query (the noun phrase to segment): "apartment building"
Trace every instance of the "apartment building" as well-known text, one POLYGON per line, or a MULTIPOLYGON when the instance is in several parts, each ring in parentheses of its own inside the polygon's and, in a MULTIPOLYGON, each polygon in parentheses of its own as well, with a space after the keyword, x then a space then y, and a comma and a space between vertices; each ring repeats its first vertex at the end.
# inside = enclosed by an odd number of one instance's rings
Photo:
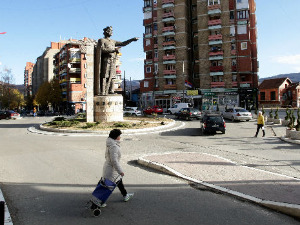
MULTIPOLYGON (((87 105, 86 103, 87 99, 87 73, 88 73, 87 69, 86 46, 88 45, 95 46, 97 43, 97 41, 86 37, 81 40, 71 40, 62 47, 56 55, 54 55, 54 70, 55 78, 59 80, 62 92, 63 103, 62 108, 66 112, 76 113, 86 111, 87 105)), ((114 79, 115 90, 121 92, 121 81, 122 83, 120 66, 121 64, 120 59, 121 53, 119 53, 116 62, 116 79, 114 79)))
POLYGON ((24 80, 25 92, 25 96, 29 96, 32 95, 32 77, 33 69, 35 64, 30 62, 26 62, 26 65, 24 71, 24 80))
POLYGON ((144 0, 144 19, 143 23, 145 28, 144 39, 144 50, 146 57, 144 64, 144 78, 141 82, 141 100, 144 107, 155 104, 162 106, 165 110, 176 102, 192 102, 195 107, 203 109, 221 109, 227 106, 240 106, 248 108, 257 104, 257 89, 258 85, 257 74, 258 70, 256 38, 255 0, 144 0))
POLYGON ((54 55, 58 53, 60 49, 60 48, 68 42, 64 40, 63 40, 59 42, 51 42, 51 46, 46 48, 42 55, 38 57, 35 64, 34 65, 32 75, 32 94, 36 94, 38 90, 39 87, 45 82, 52 80, 54 76, 53 67, 53 63, 54 55))

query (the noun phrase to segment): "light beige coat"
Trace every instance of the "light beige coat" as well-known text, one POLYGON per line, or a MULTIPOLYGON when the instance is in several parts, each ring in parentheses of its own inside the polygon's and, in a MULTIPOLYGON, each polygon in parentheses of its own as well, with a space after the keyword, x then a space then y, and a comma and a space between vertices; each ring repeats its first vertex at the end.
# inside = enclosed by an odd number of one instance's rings
POLYGON ((105 158, 106 160, 103 167, 103 177, 112 181, 116 181, 115 180, 123 171, 120 165, 121 152, 120 149, 120 141, 112 139, 113 138, 108 137, 106 143, 106 147, 105 158))

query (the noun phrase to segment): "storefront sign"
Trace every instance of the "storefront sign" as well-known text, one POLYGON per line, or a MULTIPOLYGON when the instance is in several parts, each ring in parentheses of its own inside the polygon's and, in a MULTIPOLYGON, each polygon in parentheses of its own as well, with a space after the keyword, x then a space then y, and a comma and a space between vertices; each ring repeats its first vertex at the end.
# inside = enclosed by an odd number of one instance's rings
POLYGON ((238 93, 236 92, 226 92, 223 94, 228 95, 238 95, 238 93))
POLYGON ((203 94, 206 96, 215 96, 217 94, 212 92, 208 92, 203 94))
POLYGON ((187 95, 188 96, 193 96, 198 95, 198 90, 188 90, 186 91, 187 95))

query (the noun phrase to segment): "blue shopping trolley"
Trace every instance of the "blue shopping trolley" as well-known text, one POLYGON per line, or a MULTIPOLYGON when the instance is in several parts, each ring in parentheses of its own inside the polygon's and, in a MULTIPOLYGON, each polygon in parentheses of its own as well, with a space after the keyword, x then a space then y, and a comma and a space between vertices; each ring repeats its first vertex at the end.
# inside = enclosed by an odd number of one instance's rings
POLYGON ((122 179, 121 177, 118 181, 119 175, 115 180, 114 182, 108 179, 102 178, 101 178, 92 194, 91 200, 90 201, 92 205, 90 207, 93 212, 94 216, 98 216, 101 214, 101 210, 100 208, 104 207, 104 205, 107 200, 117 186, 118 184, 122 179))

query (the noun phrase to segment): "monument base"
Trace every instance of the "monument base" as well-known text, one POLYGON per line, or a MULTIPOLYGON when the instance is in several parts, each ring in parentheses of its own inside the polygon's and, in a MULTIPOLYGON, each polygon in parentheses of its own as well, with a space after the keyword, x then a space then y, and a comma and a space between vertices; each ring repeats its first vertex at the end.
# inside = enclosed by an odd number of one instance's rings
POLYGON ((112 94, 113 95, 101 96, 95 96, 94 99, 94 121, 97 122, 108 122, 119 121, 123 121, 123 97, 122 95, 118 95, 112 94))

